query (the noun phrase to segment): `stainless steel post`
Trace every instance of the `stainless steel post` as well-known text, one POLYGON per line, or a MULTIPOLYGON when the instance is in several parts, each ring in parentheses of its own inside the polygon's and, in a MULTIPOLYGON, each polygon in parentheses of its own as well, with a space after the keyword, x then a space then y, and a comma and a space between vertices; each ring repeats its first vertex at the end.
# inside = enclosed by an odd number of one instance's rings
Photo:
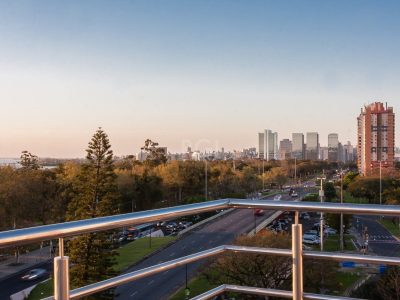
POLYGON ((293 224, 292 227, 292 265, 293 283, 292 281, 293 289, 293 300, 303 300, 303 272, 302 249, 302 224, 293 224))
POLYGON ((69 300, 69 257, 64 256, 64 239, 60 237, 59 242, 59 256, 54 258, 54 300, 69 300))
POLYGON ((61 257, 55 257, 54 260, 54 299, 57 300, 69 300, 69 257, 65 256, 61 257))

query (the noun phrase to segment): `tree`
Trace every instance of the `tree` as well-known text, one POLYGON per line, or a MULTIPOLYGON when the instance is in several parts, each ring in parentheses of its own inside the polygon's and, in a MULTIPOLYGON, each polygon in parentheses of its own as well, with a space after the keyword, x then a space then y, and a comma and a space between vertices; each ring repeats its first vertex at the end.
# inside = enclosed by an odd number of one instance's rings
POLYGON ((155 166, 166 163, 167 161, 166 152, 165 154, 165 149, 161 147, 160 148, 158 142, 154 142, 150 139, 146 139, 144 146, 141 149, 147 153, 146 162, 148 162, 150 165, 155 166))
POLYGON ((351 182, 352 182, 356 179, 359 174, 354 172, 348 172, 343 178, 343 189, 345 189, 346 190, 351 182))
POLYGON ((38 157, 25 150, 26 151, 22 151, 20 158, 20 163, 23 169, 39 169, 39 162, 38 157))
MULTIPOLYGON (((289 288, 291 281, 292 262, 290 258, 281 256, 275 256, 260 254, 253 254, 255 255, 236 253, 226 253, 219 257, 208 276, 211 281, 218 284, 237 284, 245 286, 250 286, 266 288, 289 288)), ((242 236, 237 238, 234 244, 244 246, 280 248, 289 248, 291 243, 290 235, 276 235, 268 231, 262 231, 254 237, 242 236)))
MULTIPOLYGON (((67 217, 69 221, 106 216, 117 213, 117 195, 116 176, 113 169, 113 155, 107 134, 100 127, 93 136, 86 151, 87 153, 87 162, 83 165, 74 189, 74 195, 72 200, 68 207, 67 217)), ((81 286, 106 279, 115 274, 112 267, 115 263, 115 254, 113 244, 109 233, 103 232, 78 236, 68 242, 68 250, 72 265, 71 272, 71 282, 73 286, 81 286)), ((103 299, 108 299, 113 296, 106 292, 98 296, 103 299)))
POLYGON ((382 299, 389 300, 400 300, 400 267, 396 266, 392 267, 389 267, 378 282, 377 285, 377 289, 381 296, 382 294, 382 299))
POLYGON ((325 182, 323 185, 324 193, 326 200, 331 201, 337 197, 336 190, 333 183, 331 182, 325 182))
POLYGON ((264 175, 267 182, 271 184, 275 184, 278 185, 279 188, 282 188, 284 184, 288 181, 288 178, 285 171, 282 167, 277 167, 273 168, 264 175))

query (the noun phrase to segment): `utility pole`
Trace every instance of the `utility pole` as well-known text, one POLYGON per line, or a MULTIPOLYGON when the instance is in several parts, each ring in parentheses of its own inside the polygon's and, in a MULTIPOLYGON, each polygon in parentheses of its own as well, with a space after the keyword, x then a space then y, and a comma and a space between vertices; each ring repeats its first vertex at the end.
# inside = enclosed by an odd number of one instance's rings
MULTIPOLYGON (((344 230, 343 217, 343 213, 341 213, 340 216, 340 250, 343 251, 344 249, 344 230)), ((340 194, 341 200, 341 204, 343 204, 343 171, 341 168, 340 172, 341 180, 341 196, 340 194)))
POLYGON ((208 176, 207 172, 208 174, 207 158, 205 158, 205 201, 208 201, 208 176))
POLYGON ((293 184, 297 185, 297 159, 295 156, 294 160, 295 164, 294 171, 294 175, 295 183, 293 184))
POLYGON ((265 180, 264 176, 265 170, 265 161, 263 158, 262 163, 262 188, 264 192, 265 189, 265 180))
MULTIPOLYGON (((323 247, 324 231, 324 221, 323 212, 321 212, 320 215, 320 246, 321 252, 323 251, 323 247)), ((319 190, 320 202, 323 203, 324 201, 324 195, 323 184, 323 180, 326 180, 326 178, 324 175, 321 177, 317 178, 317 180, 320 180, 320 192, 319 190)))
POLYGON ((379 163, 380 171, 380 188, 379 193, 380 205, 382 205, 382 162, 380 159, 379 163))

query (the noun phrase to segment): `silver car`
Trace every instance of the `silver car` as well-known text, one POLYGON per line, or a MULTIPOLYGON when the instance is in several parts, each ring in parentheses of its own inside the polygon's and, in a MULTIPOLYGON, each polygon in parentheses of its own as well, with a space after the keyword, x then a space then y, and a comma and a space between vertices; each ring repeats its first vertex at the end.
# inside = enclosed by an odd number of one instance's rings
POLYGON ((46 276, 47 272, 45 269, 41 269, 37 268, 39 269, 33 269, 31 270, 23 276, 22 275, 21 279, 27 281, 31 281, 42 278, 42 277, 46 276))

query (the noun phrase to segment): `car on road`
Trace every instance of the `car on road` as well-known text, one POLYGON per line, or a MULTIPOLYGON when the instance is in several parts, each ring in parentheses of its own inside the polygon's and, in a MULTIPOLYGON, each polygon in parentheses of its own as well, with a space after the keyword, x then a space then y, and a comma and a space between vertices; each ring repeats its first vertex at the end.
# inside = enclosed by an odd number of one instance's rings
POLYGON ((297 192, 293 192, 291 195, 292 198, 297 198, 299 196, 297 192))
POLYGON ((281 200, 282 196, 281 194, 277 194, 279 195, 275 195, 273 200, 276 201, 277 201, 281 200))
POLYGON ((27 281, 31 281, 39 279, 44 277, 47 275, 47 271, 44 269, 36 268, 38 269, 33 269, 31 270, 21 277, 22 280, 27 281))
POLYGON ((264 214, 264 210, 262 209, 255 209, 254 211, 254 215, 257 216, 263 216, 264 214))

